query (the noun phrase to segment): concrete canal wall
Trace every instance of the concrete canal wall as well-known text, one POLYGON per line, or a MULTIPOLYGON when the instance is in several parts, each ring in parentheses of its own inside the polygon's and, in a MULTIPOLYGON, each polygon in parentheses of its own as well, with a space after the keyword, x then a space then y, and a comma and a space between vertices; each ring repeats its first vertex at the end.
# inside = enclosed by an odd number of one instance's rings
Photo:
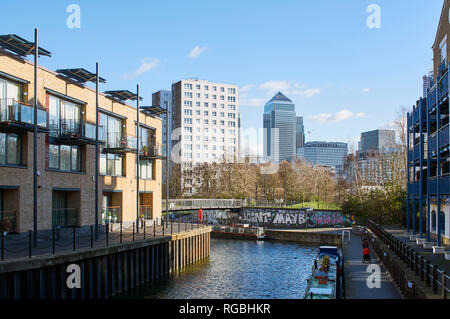
POLYGON ((30 299, 34 298, 71 299, 104 299, 164 276, 209 256, 210 250, 210 227, 205 227, 174 235, 94 249, 81 249, 74 252, 49 256, 40 256, 24 259, 8 260, 0 263, 0 299, 30 299))
POLYGON ((267 230, 266 233, 271 240, 292 241, 306 244, 329 245, 333 245, 340 246, 342 243, 342 234, 336 234, 324 232, 314 231, 300 231, 278 230, 267 230))

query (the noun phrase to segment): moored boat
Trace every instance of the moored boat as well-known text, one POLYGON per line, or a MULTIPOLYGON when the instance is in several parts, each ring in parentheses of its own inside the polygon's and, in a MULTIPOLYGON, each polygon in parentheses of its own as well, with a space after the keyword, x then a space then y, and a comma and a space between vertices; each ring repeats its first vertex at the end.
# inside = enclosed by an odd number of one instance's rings
POLYGON ((264 232, 264 227, 253 227, 247 224, 236 224, 238 225, 225 226, 217 225, 213 226, 211 235, 215 237, 229 238, 240 239, 259 240, 263 240, 268 239, 264 232))
POLYGON ((340 250, 336 247, 328 246, 321 246, 317 258, 315 259, 311 277, 309 279, 304 298, 307 299, 340 299, 342 296, 342 259, 340 250))

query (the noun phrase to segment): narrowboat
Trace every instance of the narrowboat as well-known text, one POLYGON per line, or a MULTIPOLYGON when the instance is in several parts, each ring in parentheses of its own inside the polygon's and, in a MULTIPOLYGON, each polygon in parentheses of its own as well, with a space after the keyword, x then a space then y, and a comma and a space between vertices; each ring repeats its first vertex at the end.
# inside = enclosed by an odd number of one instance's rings
POLYGON ((239 239, 260 240, 264 240, 268 238, 265 233, 263 227, 253 227, 247 224, 238 224, 234 225, 227 226, 219 225, 214 225, 212 229, 211 236, 218 238, 228 238, 239 239))

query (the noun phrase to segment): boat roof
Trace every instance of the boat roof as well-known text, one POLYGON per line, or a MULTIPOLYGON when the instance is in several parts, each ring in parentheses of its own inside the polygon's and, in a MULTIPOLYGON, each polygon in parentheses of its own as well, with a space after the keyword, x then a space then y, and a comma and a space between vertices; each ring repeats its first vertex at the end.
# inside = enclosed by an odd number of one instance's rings
POLYGON ((332 295, 333 293, 333 289, 331 288, 310 288, 309 293, 310 294, 312 293, 314 295, 332 295))

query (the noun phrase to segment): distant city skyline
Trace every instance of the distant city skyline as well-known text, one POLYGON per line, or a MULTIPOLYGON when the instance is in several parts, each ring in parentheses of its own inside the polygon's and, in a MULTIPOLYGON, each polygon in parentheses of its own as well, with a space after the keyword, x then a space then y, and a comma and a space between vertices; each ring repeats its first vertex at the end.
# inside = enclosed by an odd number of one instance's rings
MULTIPOLYGON (((266 2, 230 0, 226 3, 206 1, 179 3, 175 12, 170 4, 161 2, 124 5, 122 2, 77 0, 81 10, 81 28, 69 29, 66 24, 68 2, 54 1, 43 12, 41 3, 29 1, 25 4, 7 0, 1 3, 4 12, 21 11, 21 24, 14 15, 5 15, 0 23, 3 33, 14 33, 32 41, 35 26, 39 28, 40 45, 53 53, 51 58, 40 59, 41 64, 51 70, 73 67, 84 67, 92 72, 99 61, 101 74, 108 82, 101 85, 101 90, 122 89, 136 90, 136 83, 140 84, 145 106, 151 102, 153 92, 170 89, 171 84, 181 79, 197 78, 215 82, 231 83, 239 86, 242 129, 261 128, 264 103, 279 90, 285 92, 296 105, 296 113, 303 115, 307 141, 322 140, 336 140, 356 145, 360 132, 372 129, 385 128, 396 118, 399 107, 410 108, 423 90, 422 76, 432 67, 431 47, 437 28, 436 16, 440 15, 442 1, 377 0, 381 10, 382 25, 380 29, 369 29, 366 24, 368 2, 356 0, 342 2, 330 1, 296 1, 266 2)), ((248 141, 253 150, 262 149, 262 139, 248 141)))

